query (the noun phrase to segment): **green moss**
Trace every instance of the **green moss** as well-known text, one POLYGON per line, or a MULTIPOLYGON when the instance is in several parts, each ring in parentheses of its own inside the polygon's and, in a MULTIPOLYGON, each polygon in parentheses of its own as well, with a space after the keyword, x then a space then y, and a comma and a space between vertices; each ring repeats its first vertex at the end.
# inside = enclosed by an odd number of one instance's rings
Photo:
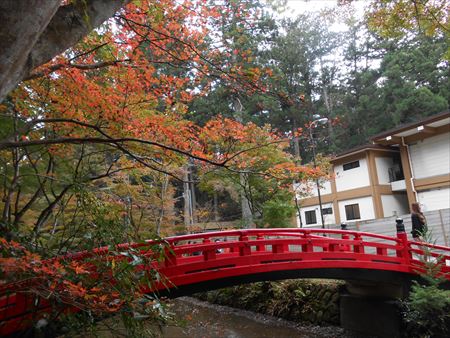
POLYGON ((285 280, 277 282, 261 282, 222 289, 199 294, 195 295, 200 299, 215 303, 275 316, 289 320, 303 323, 339 325, 339 295, 340 289, 343 283, 338 281, 320 280, 285 280))

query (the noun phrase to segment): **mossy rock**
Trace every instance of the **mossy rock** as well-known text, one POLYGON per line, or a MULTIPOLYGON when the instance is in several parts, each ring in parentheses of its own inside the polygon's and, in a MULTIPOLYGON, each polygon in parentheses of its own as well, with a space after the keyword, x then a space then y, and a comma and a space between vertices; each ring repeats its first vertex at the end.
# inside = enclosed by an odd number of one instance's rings
POLYGON ((338 302, 340 298, 340 294, 337 292, 336 292, 332 295, 331 300, 332 302, 336 303, 338 302))

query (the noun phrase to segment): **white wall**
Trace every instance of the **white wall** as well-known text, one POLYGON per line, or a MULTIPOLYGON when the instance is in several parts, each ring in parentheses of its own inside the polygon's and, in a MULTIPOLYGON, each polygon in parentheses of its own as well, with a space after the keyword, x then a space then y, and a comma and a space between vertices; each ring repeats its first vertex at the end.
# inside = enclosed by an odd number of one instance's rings
POLYGON ((367 196, 369 197, 365 197, 354 199, 344 200, 338 202, 340 213, 341 221, 347 221, 351 222, 356 220, 346 220, 345 205, 355 204, 359 204, 360 214, 361 217, 360 220, 374 219, 375 215, 373 201, 371 196, 367 196))
POLYGON ((423 205, 423 211, 429 211, 450 208, 450 188, 441 188, 439 189, 435 189, 419 192, 418 193, 418 199, 419 203, 423 205))
MULTIPOLYGON (((425 216, 427 220, 427 225, 432 234, 432 241, 437 243, 435 244, 450 247, 450 209, 445 209, 441 210, 437 210, 425 212, 425 216)), ((362 221, 357 222, 359 227, 356 227, 355 222, 349 224, 348 229, 380 234, 381 235, 396 237, 396 224, 395 219, 398 217, 389 217, 385 218, 362 221)), ((412 228, 411 223, 411 216, 409 212, 405 215, 398 215, 403 219, 406 231, 409 239, 412 239, 411 232, 412 228)), ((340 228, 339 224, 335 225, 331 225, 330 228, 336 229, 340 228)))
POLYGON ((422 178, 445 174, 450 172, 450 133, 445 133, 443 134, 437 135, 423 140, 409 146, 410 156, 413 169, 413 178, 422 178))
POLYGON ((370 184, 369 173, 366 158, 359 158, 360 166, 359 167, 344 171, 343 168, 343 164, 337 165, 334 168, 335 177, 336 183, 336 188, 338 192, 362 187, 369 186, 370 184))
POLYGON ((379 184, 389 184, 389 168, 393 167, 394 162, 392 157, 375 157, 376 168, 377 172, 378 180, 379 184))
MULTIPOLYGON (((302 222, 303 227, 314 227, 321 226, 320 208, 318 204, 313 206, 305 207, 300 209, 301 216, 302 222), (315 210, 317 223, 311 224, 306 224, 306 220, 305 213, 307 211, 312 211, 310 210, 315 210)), ((334 213, 330 214, 324 215, 324 223, 327 224, 334 224, 335 222, 335 218, 333 206, 331 203, 324 203, 326 204, 322 204, 322 208, 332 208, 334 213)))
POLYGON ((393 195, 381 195, 381 199, 383 208, 384 217, 397 216, 409 213, 407 194, 395 194, 393 195))
MULTIPOLYGON (((306 183, 302 183, 294 185, 294 189, 296 190, 297 196, 299 199, 312 197, 316 197, 318 196, 317 185, 315 181, 311 181, 306 183)), ((332 193, 331 185, 330 181, 326 181, 320 180, 319 183, 321 196, 332 193)))

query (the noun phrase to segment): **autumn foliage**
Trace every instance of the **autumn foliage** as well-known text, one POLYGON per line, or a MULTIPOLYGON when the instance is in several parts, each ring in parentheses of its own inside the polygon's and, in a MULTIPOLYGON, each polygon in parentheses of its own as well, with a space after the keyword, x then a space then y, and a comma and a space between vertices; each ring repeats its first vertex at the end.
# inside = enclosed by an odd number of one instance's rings
POLYGON ((0 217, 1 275, 2 283, 22 283, 27 292, 86 311, 102 312, 131 311, 137 299, 143 298, 138 286, 146 276, 137 276, 131 267, 144 259, 130 250, 128 258, 106 259, 95 257, 85 260, 51 258, 105 245, 142 240, 156 234, 171 234, 177 221, 173 182, 182 180, 187 160, 191 158, 208 183, 228 176, 232 181, 242 173, 257 178, 258 182, 267 182, 271 195, 285 190, 292 194, 292 182, 325 175, 322 169, 300 166, 287 151, 289 144, 288 136, 275 131, 268 125, 245 124, 219 115, 201 127, 186 118, 190 102, 207 94, 217 81, 226 82, 233 93, 248 94, 269 91, 264 81, 273 74, 270 69, 260 69, 254 65, 252 51, 238 49, 225 37, 220 29, 224 19, 231 15, 249 29, 260 14, 244 2, 213 4, 201 1, 158 0, 154 1, 133 1, 100 28, 95 30, 80 43, 32 72, 0 106, 2 128, 0 138, 1 167, 6 182, 2 187, 3 204, 0 217))

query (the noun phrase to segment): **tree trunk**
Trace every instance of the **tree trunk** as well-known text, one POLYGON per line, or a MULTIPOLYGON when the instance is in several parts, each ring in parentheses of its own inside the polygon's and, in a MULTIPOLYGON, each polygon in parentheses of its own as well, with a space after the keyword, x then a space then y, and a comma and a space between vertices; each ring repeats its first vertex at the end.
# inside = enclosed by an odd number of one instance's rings
POLYGON ((92 0, 76 1, 64 6, 60 6, 62 0, 0 0, 0 21, 3 27, 0 31, 0 102, 35 68, 46 63, 78 42, 92 30, 100 25, 131 0, 92 0))
POLYGON ((193 222, 192 217, 192 208, 190 192, 189 177, 189 167, 187 167, 184 173, 183 181, 184 179, 183 188, 184 210, 184 223, 187 229, 188 229, 192 226, 193 222))
POLYGON ((249 186, 248 185, 247 178, 245 173, 241 173, 240 176, 240 183, 243 188, 243 192, 241 194, 241 203, 242 217, 243 227, 245 228, 249 228, 252 226, 253 222, 253 215, 251 209, 250 201, 247 197, 245 193, 245 187, 249 186))
POLYGON ((196 197, 194 179, 194 165, 192 159, 189 159, 189 169, 190 167, 189 174, 189 181, 190 179, 189 186, 191 201, 191 215, 193 224, 198 223, 198 219, 196 209, 197 204, 196 197))
MULTIPOLYGON (((245 192, 247 185, 247 178, 245 173, 240 173, 240 184, 242 188, 241 197, 241 201, 242 221, 244 225, 244 228, 249 228, 253 223, 253 217, 250 202, 245 192)), ((235 113, 236 119, 238 122, 243 123, 243 119, 242 114, 243 108, 242 104, 237 96, 234 100, 233 105, 235 113)))
POLYGON ((10 91, 14 89, 24 76, 26 69, 31 68, 32 62, 29 57, 32 48, 36 43, 55 14, 61 2, 60 0, 2 0, 0 3, 0 20, 3 26, 0 32, 0 103, 10 91))
POLYGON ((214 191, 213 198, 213 208, 214 220, 215 222, 219 222, 220 219, 218 209, 218 195, 216 191, 214 191))
POLYGON ((165 199, 169 184, 169 178, 167 174, 164 174, 163 179, 161 186, 161 200, 159 214, 156 225, 156 233, 158 236, 160 235, 161 227, 163 221, 165 208, 165 199))

